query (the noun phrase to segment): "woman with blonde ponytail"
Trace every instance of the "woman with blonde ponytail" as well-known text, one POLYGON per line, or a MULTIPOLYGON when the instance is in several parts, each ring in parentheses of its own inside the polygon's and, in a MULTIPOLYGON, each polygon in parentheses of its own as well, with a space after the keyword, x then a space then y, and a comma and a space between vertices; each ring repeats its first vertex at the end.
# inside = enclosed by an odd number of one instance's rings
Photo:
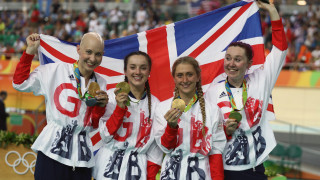
POLYGON ((172 67, 172 74, 175 84, 174 97, 160 103, 157 107, 154 125, 155 133, 155 139, 157 144, 166 155, 161 166, 161 179, 171 180, 176 179, 182 180, 186 179, 191 180, 217 179, 221 180, 224 178, 223 171, 222 152, 226 142, 222 123, 218 120, 220 119, 217 107, 212 108, 204 99, 201 84, 201 70, 198 63, 194 58, 186 56, 176 60, 172 67), (182 99, 185 103, 185 108, 183 112, 178 108, 171 107, 172 102, 176 99, 182 99))
POLYGON ((140 179, 138 180, 154 179, 160 167, 161 161, 158 157, 162 157, 162 153, 155 143, 152 130, 155 108, 159 101, 157 98, 151 95, 148 79, 151 71, 151 60, 147 53, 139 51, 128 54, 124 59, 124 66, 125 82, 129 83, 130 92, 123 92, 120 88, 116 88, 114 92, 108 92, 110 101, 107 105, 107 119, 100 121, 99 127, 101 138, 105 142, 104 146, 100 149, 96 155, 96 164, 93 170, 93 177, 98 180, 111 180, 117 179, 121 180, 140 179))

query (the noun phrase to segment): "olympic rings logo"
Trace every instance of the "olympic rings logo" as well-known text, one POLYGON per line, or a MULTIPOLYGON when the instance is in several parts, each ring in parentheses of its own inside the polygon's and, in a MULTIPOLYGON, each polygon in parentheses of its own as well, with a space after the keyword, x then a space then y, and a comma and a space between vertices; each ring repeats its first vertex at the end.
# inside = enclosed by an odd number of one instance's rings
POLYGON ((36 161, 36 154, 33 152, 26 152, 21 159, 21 155, 16 151, 11 151, 7 153, 5 157, 5 161, 8 166, 13 167, 14 172, 20 175, 26 174, 30 168, 30 171, 33 175, 34 173, 33 168, 35 167, 36 161), (16 154, 18 157, 12 164, 8 162, 8 156, 10 156, 10 154, 16 154), (20 165, 21 161, 26 168, 25 171, 21 172, 20 172, 15 168, 20 165), (29 165, 29 163, 25 158, 29 155, 33 155, 35 157, 35 161, 34 159, 29 165))

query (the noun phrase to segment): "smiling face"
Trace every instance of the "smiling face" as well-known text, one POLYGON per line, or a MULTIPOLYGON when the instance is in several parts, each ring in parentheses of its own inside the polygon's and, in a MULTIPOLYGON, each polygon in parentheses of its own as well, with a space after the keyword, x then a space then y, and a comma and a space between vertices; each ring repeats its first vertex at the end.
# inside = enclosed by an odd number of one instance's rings
POLYGON ((181 63, 176 66, 174 74, 174 78, 175 86, 178 88, 180 96, 194 97, 193 96, 196 91, 196 86, 198 81, 199 83, 200 78, 197 73, 193 66, 194 65, 192 65, 188 63, 181 63))
POLYGON ((224 70, 228 77, 228 81, 232 84, 234 84, 238 85, 239 83, 242 84, 246 71, 251 66, 252 62, 252 60, 249 60, 247 56, 244 48, 237 46, 231 46, 227 49, 226 54, 224 60, 224 70))
POLYGON ((129 57, 128 60, 125 70, 125 76, 127 77, 130 87, 132 87, 138 89, 144 89, 146 81, 147 81, 150 74, 150 66, 146 57, 142 55, 133 55, 129 57))
POLYGON ((90 76, 96 67, 97 67, 101 64, 103 55, 104 53, 104 45, 103 41, 99 35, 95 33, 88 33, 84 35, 80 45, 77 46, 77 51, 79 55, 79 59, 78 64, 80 72, 83 76, 90 76))

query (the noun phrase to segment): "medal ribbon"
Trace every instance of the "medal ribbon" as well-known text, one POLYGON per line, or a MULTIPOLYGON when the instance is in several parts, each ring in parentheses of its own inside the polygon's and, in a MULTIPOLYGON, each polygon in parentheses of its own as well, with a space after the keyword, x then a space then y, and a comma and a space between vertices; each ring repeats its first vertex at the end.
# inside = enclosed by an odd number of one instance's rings
POLYGON ((85 98, 82 96, 81 85, 80 73, 77 62, 76 62, 73 64, 75 77, 77 84, 77 88, 78 94, 80 98, 81 99, 85 98))
MULTIPOLYGON (((92 97, 89 93, 88 95, 88 92, 85 92, 84 96, 82 96, 81 85, 80 72, 77 62, 76 62, 73 64, 75 77, 77 84, 77 88, 78 94, 80 99, 83 100, 85 98, 87 99, 89 96, 92 97)), ((95 78, 95 82, 97 82, 97 80, 94 74, 93 75, 95 78)))
MULTIPOLYGON (((226 78, 225 85, 229 99, 230 102, 232 107, 233 111, 239 109, 237 109, 235 101, 233 96, 228 82, 226 78)), ((247 99, 247 88, 246 81, 244 78, 242 88, 242 99, 243 105, 242 109, 239 110, 240 112, 245 106, 247 99)))

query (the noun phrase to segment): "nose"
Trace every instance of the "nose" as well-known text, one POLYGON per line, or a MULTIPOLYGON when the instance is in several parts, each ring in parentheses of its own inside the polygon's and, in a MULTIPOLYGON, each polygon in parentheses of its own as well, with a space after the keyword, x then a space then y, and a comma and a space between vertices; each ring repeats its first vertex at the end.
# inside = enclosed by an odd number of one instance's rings
POLYGON ((136 68, 135 71, 136 74, 140 74, 141 72, 142 71, 138 68, 136 68))
POLYGON ((94 54, 91 54, 89 57, 90 61, 94 61, 96 59, 94 54))
POLYGON ((187 82, 188 81, 187 76, 183 76, 182 78, 182 82, 187 82))
POLYGON ((230 62, 229 60, 229 65, 232 66, 236 65, 235 64, 235 62, 233 58, 230 62))

